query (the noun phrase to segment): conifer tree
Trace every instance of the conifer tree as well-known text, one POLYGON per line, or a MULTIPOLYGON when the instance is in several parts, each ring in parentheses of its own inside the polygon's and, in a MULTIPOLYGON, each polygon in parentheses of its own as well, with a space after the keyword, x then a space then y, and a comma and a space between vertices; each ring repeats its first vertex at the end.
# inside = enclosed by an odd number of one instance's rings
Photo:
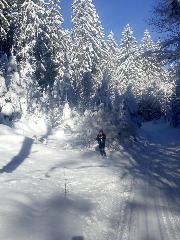
POLYGON ((119 50, 118 45, 114 37, 114 33, 111 31, 107 38, 106 44, 107 48, 107 58, 105 62, 106 71, 106 75, 108 72, 110 76, 108 77, 110 78, 109 83, 109 90, 111 93, 111 99, 114 103, 117 87, 117 82, 115 81, 116 77, 116 72, 118 64, 118 54, 119 50))
POLYGON ((9 16, 10 8, 9 1, 5 0, 2 0, 0 3, 0 35, 1 41, 5 39, 6 39, 7 35, 7 33, 10 23, 9 24, 9 19, 7 19, 11 16, 9 16))
POLYGON ((141 69, 139 68, 139 64, 137 60, 139 54, 136 40, 133 33, 133 29, 131 28, 129 24, 124 28, 124 29, 122 33, 122 39, 120 45, 118 60, 118 65, 116 75, 118 89, 122 95, 125 92, 128 86, 131 86, 132 91, 135 96, 138 96, 139 89, 138 88, 140 79, 142 75, 141 73, 141 69))
MULTIPOLYGON (((159 55, 158 53, 160 48, 160 44, 159 40, 158 43, 154 44, 151 38, 150 33, 146 30, 140 46, 140 50, 141 56, 140 54, 139 60, 141 64, 141 68, 143 72, 142 82, 141 83, 142 95, 147 96, 153 98, 157 101, 161 103, 163 108, 164 101, 166 102, 169 97, 171 96, 172 92, 173 84, 170 83, 169 73, 168 73, 167 69, 165 69, 164 63, 163 61, 159 59, 159 55)), ((142 100, 145 101, 145 99, 142 100)))
POLYGON ((14 22, 13 10, 13 6, 16 2, 17 0, 12 1, 10 0, 1 0, 0 3, 0 51, 9 55, 10 55, 10 49, 12 46, 12 42, 14 31, 13 20, 14 22))
POLYGON ((94 5, 93 6, 92 0, 74 0, 72 7, 73 12, 72 15, 72 21, 73 25, 72 32, 72 36, 74 44, 74 70, 76 85, 75 87, 80 94, 81 99, 85 98, 89 100, 93 98, 98 87, 99 81, 98 75, 101 71, 100 63, 103 57, 103 48, 105 44, 103 39, 104 37, 103 29, 94 5))
POLYGON ((21 109, 20 100, 22 93, 22 91, 20 79, 17 67, 16 57, 12 55, 9 60, 8 72, 7 76, 8 80, 9 83, 7 96, 12 106, 14 113, 21 113, 21 109))
MULTIPOLYGON (((45 25, 43 28, 44 31, 41 34, 40 38, 41 46, 42 46, 39 52, 39 61, 44 70, 45 70, 43 76, 44 74, 42 81, 44 81, 44 84, 48 85, 52 87, 54 83, 55 80, 62 81, 63 76, 64 72, 64 56, 65 52, 64 37, 64 31, 61 26, 63 22, 63 19, 60 12, 60 1, 58 0, 49 0, 49 2, 47 6, 45 25)), ((38 44, 37 46, 37 52, 38 50, 38 44)))
POLYGON ((141 63, 141 67, 143 71, 143 80, 141 83, 142 90, 144 95, 147 94, 149 90, 152 91, 152 87, 156 85, 153 84, 156 84, 155 77, 158 73, 159 75, 159 70, 163 70, 161 69, 157 69, 159 64, 158 61, 159 61, 155 51, 158 46, 158 45, 155 46, 148 30, 146 30, 142 39, 139 50, 140 52, 140 57, 139 59, 141 63))
POLYGON ((117 62, 118 50, 118 46, 114 37, 114 33, 111 31, 107 38, 107 45, 108 59, 106 65, 107 63, 108 68, 112 75, 114 75, 115 71, 115 70, 117 67, 117 62))
POLYGON ((36 60, 34 60, 34 48, 37 42, 38 37, 42 31, 42 27, 44 23, 45 12, 45 8, 43 0, 24 0, 21 4, 21 2, 18 3, 17 8, 19 12, 16 21, 16 31, 14 39, 14 46, 18 60, 23 66, 26 62, 26 61, 30 61, 31 63, 36 60))

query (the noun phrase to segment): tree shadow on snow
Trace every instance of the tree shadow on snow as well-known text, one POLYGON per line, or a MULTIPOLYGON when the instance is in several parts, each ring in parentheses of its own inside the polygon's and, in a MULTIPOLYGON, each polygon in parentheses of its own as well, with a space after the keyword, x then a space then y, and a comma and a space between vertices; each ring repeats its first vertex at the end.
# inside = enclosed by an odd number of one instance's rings
POLYGON ((175 197, 180 198, 180 189, 179 185, 180 181, 180 149, 178 150, 173 145, 168 146, 161 144, 153 144, 153 143, 146 146, 138 145, 133 148, 125 149, 132 157, 130 165, 125 166, 124 172, 133 175, 136 179, 140 179, 144 181, 149 181, 150 186, 156 188, 154 189, 161 190, 168 198, 175 197))
POLYGON ((81 240, 85 239, 81 236, 75 236, 77 237, 72 237, 72 240, 81 240))
POLYGON ((58 195, 44 201, 36 201, 31 203, 31 206, 27 206, 23 204, 18 206, 18 214, 16 218, 12 218, 11 222, 12 228, 18 229, 18 237, 21 239, 22 236, 31 236, 32 239, 55 240, 83 240, 84 238, 82 235, 83 230, 84 218, 92 211, 95 206, 90 200, 86 199, 73 195, 69 198, 62 196, 58 195))
POLYGON ((30 138, 25 137, 25 138, 22 145, 21 149, 17 156, 13 157, 13 159, 6 165, 1 169, 0 168, 0 173, 6 172, 7 173, 11 173, 17 169, 29 155, 31 151, 31 146, 32 148, 33 142, 34 140, 30 138))
MULTIPOLYGON (((125 176, 129 175, 133 177, 132 189, 128 190, 133 197, 131 197, 127 200, 125 210, 126 215, 122 216, 122 221, 125 225, 127 224, 131 229, 131 222, 128 222, 129 215, 137 217, 140 225, 136 230, 138 234, 139 240, 145 240, 147 239, 152 240, 165 239, 163 234, 160 229, 157 237, 155 232, 152 231, 151 225, 153 221, 160 221, 162 227, 165 223, 161 216, 161 212, 165 217, 170 215, 173 219, 176 216, 180 217, 180 184, 180 153, 176 146, 171 145, 156 144, 152 142, 148 145, 138 144, 130 148, 125 148, 125 150, 128 154, 126 158, 127 165, 122 158, 121 161, 121 169, 124 177, 125 176), (150 229, 150 231, 146 231, 143 229, 150 229)), ((157 224, 157 230, 159 227, 157 224)), ((179 232, 176 233, 178 236, 179 232)), ((123 225, 122 230, 123 231, 123 225)))

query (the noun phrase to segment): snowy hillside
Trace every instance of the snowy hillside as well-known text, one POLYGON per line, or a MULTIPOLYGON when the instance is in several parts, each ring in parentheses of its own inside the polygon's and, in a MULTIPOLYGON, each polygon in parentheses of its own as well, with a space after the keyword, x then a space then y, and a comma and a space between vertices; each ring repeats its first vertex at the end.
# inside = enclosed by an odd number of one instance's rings
MULTIPOLYGON (((91 150, 65 149, 67 145, 65 132, 61 139, 58 133, 50 136, 46 144, 37 143, 34 139, 18 134, 16 130, 0 125, 0 197, 0 235, 3 240, 125 240, 179 240, 180 236, 179 224, 180 220, 180 191, 179 187, 180 177, 180 130, 170 128, 161 122, 155 124, 151 122, 145 124, 139 133, 139 143, 127 148, 121 147, 119 152, 107 151, 108 157, 103 160, 96 151, 91 150)), ((68 137, 69 142, 74 138, 68 137)))

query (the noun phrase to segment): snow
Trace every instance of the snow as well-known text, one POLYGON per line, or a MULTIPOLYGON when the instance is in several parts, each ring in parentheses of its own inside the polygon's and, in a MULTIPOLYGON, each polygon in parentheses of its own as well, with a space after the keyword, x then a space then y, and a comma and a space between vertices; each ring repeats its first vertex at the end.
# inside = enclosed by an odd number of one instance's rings
POLYGON ((145 123, 139 133, 138 144, 132 143, 131 148, 121 147, 118 152, 107 150, 107 158, 103 159, 94 150, 82 149, 64 149, 62 145, 71 144, 74 138, 59 128, 49 136, 46 145, 36 142, 28 136, 34 134, 34 129, 27 126, 28 131, 18 133, 17 126, 13 129, 0 124, 0 197, 0 235, 3 240, 74 240, 151 240, 179 240, 180 232, 179 228, 180 216, 180 193, 179 186, 180 174, 179 170, 180 148, 180 129, 173 129, 167 126, 163 121, 145 123))
POLYGON ((142 133, 145 127, 145 133, 147 137, 148 135, 149 141, 153 141, 154 144, 161 144, 169 146, 170 145, 176 145, 179 143, 180 145, 180 129, 178 128, 173 128, 168 125, 167 126, 163 120, 160 121, 146 122, 142 131, 142 133), (159 124, 160 123, 162 124, 159 124))
POLYGON ((14 135, 15 134, 13 129, 8 127, 8 126, 0 124, 0 136, 2 137, 3 136, 10 135, 14 135))
POLYGON ((11 116, 13 112, 13 108, 11 103, 9 102, 5 104, 2 108, 1 113, 6 116, 11 116))

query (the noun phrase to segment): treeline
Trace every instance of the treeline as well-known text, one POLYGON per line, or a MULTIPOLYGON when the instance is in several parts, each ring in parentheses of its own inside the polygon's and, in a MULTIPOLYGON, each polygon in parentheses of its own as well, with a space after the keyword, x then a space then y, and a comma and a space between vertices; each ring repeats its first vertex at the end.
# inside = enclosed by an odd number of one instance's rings
POLYGON ((87 110, 96 112, 100 107, 105 112, 111 113, 118 126, 120 122, 132 122, 139 126, 139 119, 144 120, 158 119, 163 116, 172 123, 172 104, 175 93, 176 71, 174 67, 168 68, 167 63, 163 57, 163 44, 159 41, 154 43, 147 29, 141 41, 137 43, 132 27, 128 25, 123 29, 121 41, 116 42, 113 32, 110 32, 109 36, 105 37, 103 28, 92 0, 74 0, 72 6, 72 30, 62 28, 63 19, 59 0, 50 0, 46 1, 40 0, 1 0, 0 7, 0 104, 1 115, 7 115, 11 113, 11 119, 19 118, 28 114, 39 116, 45 113, 52 127, 56 125, 61 117, 64 104, 68 102, 69 106, 82 114, 87 110))

